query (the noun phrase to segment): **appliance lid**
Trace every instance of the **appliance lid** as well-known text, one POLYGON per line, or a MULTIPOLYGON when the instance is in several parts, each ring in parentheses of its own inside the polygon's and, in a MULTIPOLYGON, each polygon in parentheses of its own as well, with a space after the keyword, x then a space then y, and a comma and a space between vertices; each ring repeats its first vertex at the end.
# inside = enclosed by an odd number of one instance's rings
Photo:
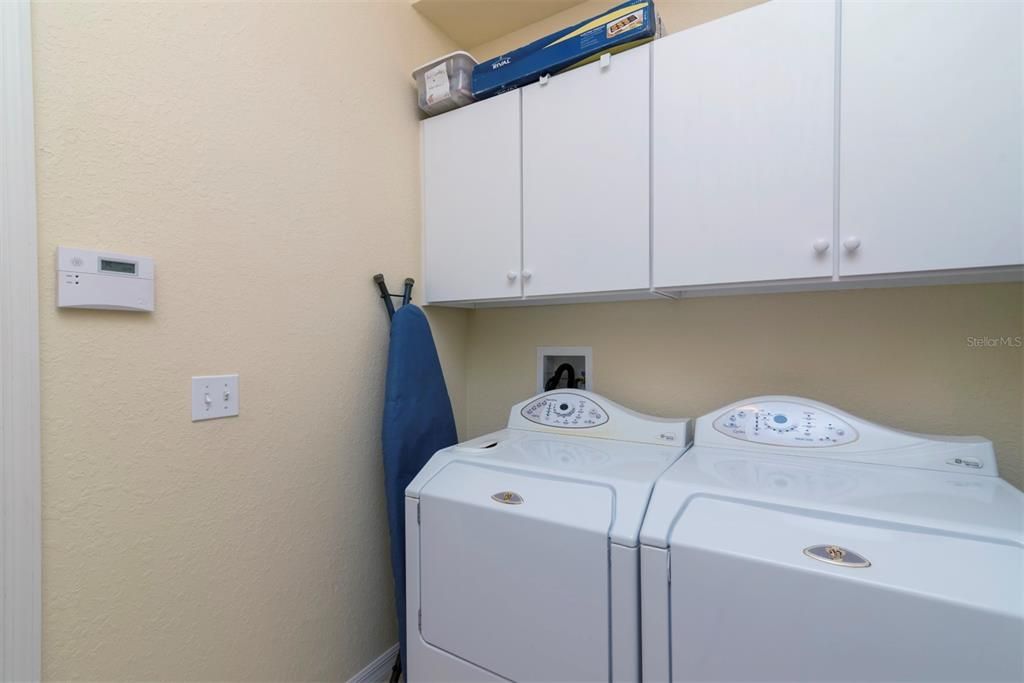
POLYGON ((658 547, 668 547, 668 539, 685 508, 697 500, 708 498, 757 504, 774 509, 811 511, 817 514, 838 515, 942 532, 974 536, 1024 546, 1024 494, 1002 479, 922 469, 892 467, 791 456, 792 451, 783 450, 773 455, 709 447, 695 446, 667 471, 655 487, 641 533, 641 543, 658 547))
POLYGON ((640 528, 655 482, 683 452, 683 447, 653 445, 512 429, 506 429, 442 450, 431 459, 406 490, 406 496, 419 498, 432 479, 443 474, 449 465, 465 464, 501 475, 529 477, 538 481, 596 484, 606 488, 614 498, 615 504, 608 535, 612 542, 627 546, 637 545, 640 528))

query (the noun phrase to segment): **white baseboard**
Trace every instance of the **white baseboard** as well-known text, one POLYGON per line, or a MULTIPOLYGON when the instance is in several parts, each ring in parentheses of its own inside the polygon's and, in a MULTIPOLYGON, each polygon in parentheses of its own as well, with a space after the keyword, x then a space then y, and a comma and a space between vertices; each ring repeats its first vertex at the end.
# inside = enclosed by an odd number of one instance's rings
POLYGON ((348 683, 385 683, 389 680, 394 662, 399 650, 399 644, 395 643, 371 662, 359 672, 349 679, 348 683))

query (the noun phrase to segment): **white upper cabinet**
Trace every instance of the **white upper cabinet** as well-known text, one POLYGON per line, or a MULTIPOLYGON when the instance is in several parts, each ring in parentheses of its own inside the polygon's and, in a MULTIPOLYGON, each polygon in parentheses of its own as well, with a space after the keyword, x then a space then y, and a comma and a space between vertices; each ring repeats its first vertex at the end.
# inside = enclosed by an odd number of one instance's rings
POLYGON ((650 125, 650 47, 643 46, 612 56, 606 66, 596 62, 523 88, 523 274, 525 295, 530 296, 645 289, 650 287, 649 137, 650 125))
POLYGON ((422 152, 424 233, 423 238, 425 294, 427 302, 466 301, 521 297, 521 186, 520 93, 516 91, 426 120, 422 124, 422 152))
POLYGON ((1024 28, 1024 3, 1017 1, 868 2, 845 0, 842 11, 842 51, 840 141, 840 274, 844 276, 1024 264, 1024 216, 1022 162, 1024 157, 1022 71, 1022 32, 1024 28))
POLYGON ((656 288, 807 278, 830 278, 833 274, 835 141, 836 3, 776 0, 655 41, 653 49, 653 279, 656 288))
POLYGON ((1022 278, 1024 261, 1024 0, 772 0, 423 122, 424 254, 426 301, 467 303, 548 297, 569 300, 590 295, 631 298, 658 290, 694 292, 840 286, 850 278, 897 284, 1022 278))

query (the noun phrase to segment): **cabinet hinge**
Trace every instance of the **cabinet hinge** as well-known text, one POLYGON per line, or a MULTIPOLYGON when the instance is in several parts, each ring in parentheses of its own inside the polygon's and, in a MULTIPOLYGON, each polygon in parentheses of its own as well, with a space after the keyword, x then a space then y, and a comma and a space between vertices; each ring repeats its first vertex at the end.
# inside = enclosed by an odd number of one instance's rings
POLYGON ((417 513, 416 517, 417 525, 420 525, 421 519, 421 509, 419 504, 417 502, 417 506, 416 509, 417 513))
POLYGON ((666 561, 667 575, 668 579, 667 580, 670 585, 672 576, 671 567, 671 553, 670 551, 666 553, 666 561))

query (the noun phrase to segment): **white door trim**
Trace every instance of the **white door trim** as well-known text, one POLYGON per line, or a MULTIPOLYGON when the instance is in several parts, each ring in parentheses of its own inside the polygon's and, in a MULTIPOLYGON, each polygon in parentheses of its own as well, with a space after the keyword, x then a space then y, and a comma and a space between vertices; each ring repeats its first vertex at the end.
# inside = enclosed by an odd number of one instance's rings
POLYGON ((0 522, 0 677, 2 681, 39 681, 41 674, 41 544, 40 413, 36 203, 30 9, 28 0, 0 3, 0 522))

